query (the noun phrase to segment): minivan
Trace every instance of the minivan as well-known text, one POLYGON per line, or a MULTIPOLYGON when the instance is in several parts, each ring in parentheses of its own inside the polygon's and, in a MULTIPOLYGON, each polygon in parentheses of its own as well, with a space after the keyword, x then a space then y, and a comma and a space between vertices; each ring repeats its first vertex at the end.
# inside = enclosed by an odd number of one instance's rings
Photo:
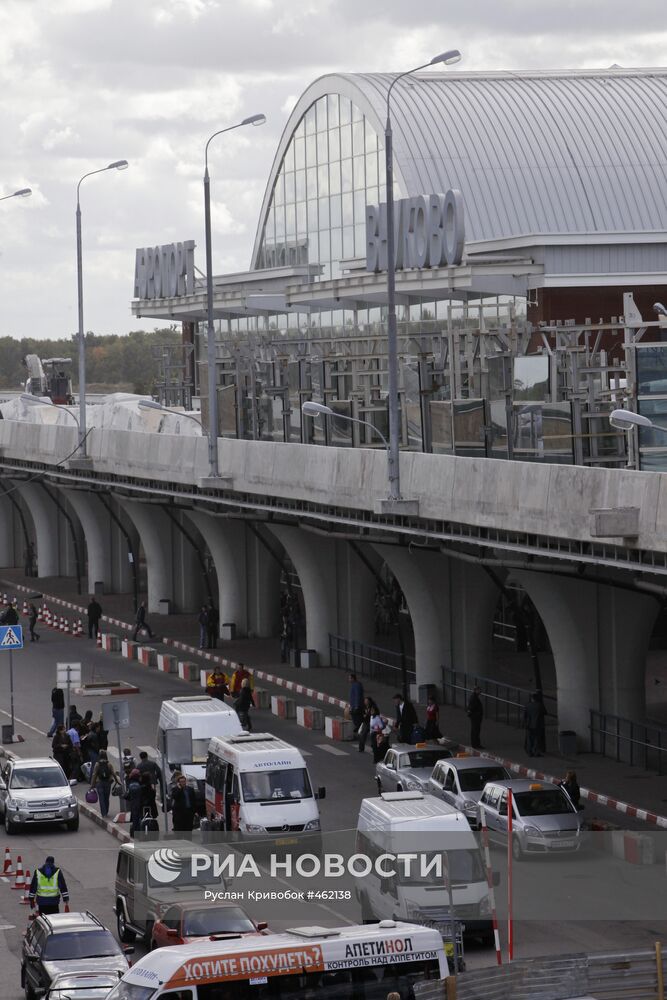
POLYGON ((538 782, 528 779, 510 779, 486 784, 478 805, 478 819, 480 823, 483 809, 490 840, 503 845, 507 844, 508 828, 508 789, 512 790, 512 854, 516 861, 529 854, 552 854, 579 851, 582 841, 582 819, 563 788, 548 781, 538 782))

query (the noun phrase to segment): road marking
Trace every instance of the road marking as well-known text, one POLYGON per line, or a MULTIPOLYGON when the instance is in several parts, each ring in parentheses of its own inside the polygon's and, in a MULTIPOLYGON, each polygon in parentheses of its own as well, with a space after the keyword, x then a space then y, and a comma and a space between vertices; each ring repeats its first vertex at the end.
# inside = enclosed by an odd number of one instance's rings
MULTIPOLYGON (((46 737, 47 733, 37 728, 15 716, 15 722, 37 733, 42 736, 46 737)), ((0 710, 1 714, 11 719, 10 713, 4 710, 0 710)))
POLYGON ((301 750, 300 752, 302 756, 306 757, 311 756, 312 756, 312 752, 304 750, 301 750))
POLYGON ((15 929, 16 925, 6 924, 0 924, 0 931, 3 931, 11 929, 15 929))
POLYGON ((318 748, 333 755, 340 756, 345 756, 349 755, 347 751, 342 750, 334 746, 326 744, 318 744, 317 747, 318 748))

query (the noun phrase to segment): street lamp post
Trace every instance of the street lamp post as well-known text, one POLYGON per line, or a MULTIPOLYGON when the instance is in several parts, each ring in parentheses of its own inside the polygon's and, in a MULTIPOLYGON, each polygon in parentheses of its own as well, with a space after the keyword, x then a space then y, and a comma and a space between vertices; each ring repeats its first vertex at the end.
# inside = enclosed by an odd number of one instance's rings
POLYGON ((393 179, 393 133, 392 129, 390 101, 394 86, 403 78, 428 67, 439 64, 450 65, 457 63, 461 58, 461 53, 457 50, 450 50, 436 56, 429 62, 397 75, 392 81, 386 94, 385 159, 387 258, 387 305, 388 311, 387 326, 389 416, 388 482, 389 492, 389 501, 401 501, 399 458, 399 414, 397 328, 395 290, 395 233, 393 179))
POLYGON ((17 197, 27 197, 31 196, 32 192, 32 188, 22 188, 8 195, 2 196, 0 197, 0 201, 1 201, 17 197))
POLYGON ((201 431, 201 424, 200 419, 184 411, 174 411, 155 400, 140 400, 138 403, 139 408, 146 409, 157 410, 172 414, 177 417, 184 417, 196 423, 201 431))
POLYGON ((356 417, 348 416, 347 414, 337 413, 329 406, 312 401, 307 401, 303 403, 301 408, 304 415, 314 418, 320 415, 327 417, 333 417, 337 418, 369 427, 373 431, 379 436, 388 452, 389 452, 390 445, 387 439, 375 425, 369 421, 356 417))
POLYGON ((80 433, 80 421, 73 412, 66 407, 55 403, 50 398, 34 396, 28 393, 21 393, 18 398, 22 401, 31 405, 49 405, 63 411, 74 420, 80 433))
POLYGON ((257 114, 246 118, 237 124, 217 131, 208 138, 205 148, 204 198, 205 222, 206 283, 207 301, 207 351, 209 407, 208 416, 208 432, 209 474, 211 478, 219 478, 217 443, 218 421, 217 395, 216 350, 213 322, 213 289, 210 181, 208 166, 208 151, 211 141, 217 136, 247 125, 259 126, 266 122, 265 114, 257 114))
POLYGON ((86 370, 83 310, 83 282, 80 189, 82 183, 87 177, 113 169, 122 170, 128 168, 128 162, 124 160, 117 160, 104 167, 89 172, 83 175, 77 184, 76 195, 76 233, 77 267, 78 319, 79 365, 79 408, 80 412, 79 429, 79 443, 80 457, 85 459, 87 454, 86 443, 86 370))

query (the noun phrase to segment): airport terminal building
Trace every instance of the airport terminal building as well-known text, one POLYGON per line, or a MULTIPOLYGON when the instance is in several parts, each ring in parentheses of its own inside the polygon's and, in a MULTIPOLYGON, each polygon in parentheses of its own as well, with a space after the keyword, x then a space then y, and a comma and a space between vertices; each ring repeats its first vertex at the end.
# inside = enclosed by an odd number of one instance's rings
MULTIPOLYGON (((613 69, 600 71, 454 73, 449 71, 406 76, 392 91, 401 447, 417 451, 594 465, 667 469, 666 437, 647 430, 637 442, 609 429, 609 410, 625 404, 667 427, 667 328, 652 305, 667 298, 667 137, 664 129, 667 71, 613 69)), ((303 400, 314 399, 387 432, 385 122, 389 73, 322 76, 304 92, 286 124, 265 189, 249 271, 214 277, 220 436, 381 448, 370 428, 346 421, 313 421, 300 413, 303 400)), ((178 245, 138 249, 133 314, 165 322, 182 321, 188 363, 166 368, 160 392, 167 403, 199 396, 206 417, 206 287, 195 275, 193 242, 178 245)))

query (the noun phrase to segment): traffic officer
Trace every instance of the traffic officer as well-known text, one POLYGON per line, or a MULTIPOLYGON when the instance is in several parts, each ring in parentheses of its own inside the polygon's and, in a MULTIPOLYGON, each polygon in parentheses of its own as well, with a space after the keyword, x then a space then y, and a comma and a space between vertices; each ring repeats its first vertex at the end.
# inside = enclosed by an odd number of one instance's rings
POLYGON ((54 856, 47 856, 44 865, 36 869, 33 875, 28 895, 30 907, 34 908, 36 899, 39 915, 45 914, 49 915, 59 912, 59 904, 61 896, 64 903, 64 911, 69 913, 69 894, 66 882, 62 872, 55 864, 54 856))

